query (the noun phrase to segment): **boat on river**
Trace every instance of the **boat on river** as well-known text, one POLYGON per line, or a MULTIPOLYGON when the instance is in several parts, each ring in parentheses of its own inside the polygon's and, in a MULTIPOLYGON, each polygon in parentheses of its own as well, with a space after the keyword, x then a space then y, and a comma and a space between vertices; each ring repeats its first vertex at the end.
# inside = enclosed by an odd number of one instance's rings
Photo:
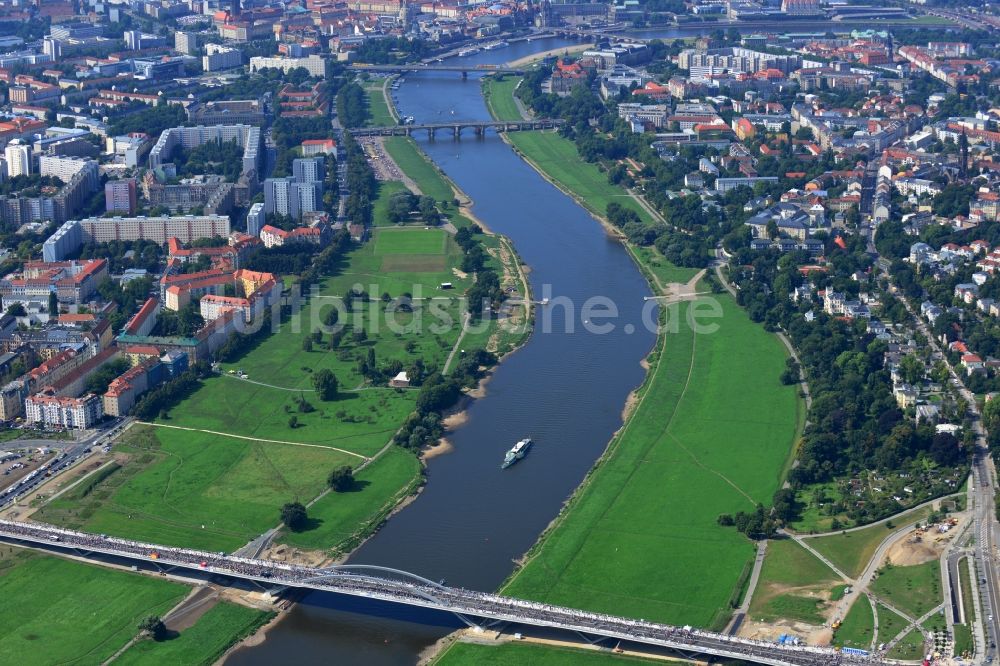
POLYGON ((501 469, 505 469, 516 463, 516 462, 525 457, 532 444, 532 440, 529 438, 525 438, 516 443, 506 454, 501 469))

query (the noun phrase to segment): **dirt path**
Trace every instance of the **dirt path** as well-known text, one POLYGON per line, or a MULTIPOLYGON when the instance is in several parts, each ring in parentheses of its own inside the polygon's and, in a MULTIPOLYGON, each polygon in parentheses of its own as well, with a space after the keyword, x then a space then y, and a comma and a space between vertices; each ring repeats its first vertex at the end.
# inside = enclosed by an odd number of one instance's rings
POLYGON ((200 432, 225 437, 250 441, 259 442, 281 444, 313 448, 329 449, 368 461, 369 458, 361 454, 336 447, 318 444, 266 439, 257 437, 245 436, 204 429, 195 428, 148 422, 137 421, 138 424, 154 427, 165 428, 195 432, 200 432))

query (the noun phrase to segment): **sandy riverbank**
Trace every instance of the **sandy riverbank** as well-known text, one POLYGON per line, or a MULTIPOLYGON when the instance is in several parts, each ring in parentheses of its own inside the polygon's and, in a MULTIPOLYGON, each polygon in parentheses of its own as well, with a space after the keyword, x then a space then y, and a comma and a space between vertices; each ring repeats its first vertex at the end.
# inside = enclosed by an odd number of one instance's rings
POLYGON ((589 43, 574 46, 557 48, 525 56, 509 62, 508 67, 519 68, 549 57, 567 55, 578 53, 594 48, 595 44, 589 43))

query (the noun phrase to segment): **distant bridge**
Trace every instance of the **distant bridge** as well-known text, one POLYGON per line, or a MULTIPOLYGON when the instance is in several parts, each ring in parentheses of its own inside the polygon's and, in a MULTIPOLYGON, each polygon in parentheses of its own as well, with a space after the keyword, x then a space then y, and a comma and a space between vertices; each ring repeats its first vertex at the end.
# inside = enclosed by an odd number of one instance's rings
POLYGON ((347 66, 352 70, 361 71, 390 73, 420 72, 425 71, 460 72, 464 75, 470 72, 475 72, 489 74, 493 73, 519 75, 524 73, 524 68, 502 65, 480 64, 432 64, 416 63, 391 65, 387 64, 354 63, 347 66))
POLYGON ((316 568, 159 545, 62 529, 43 524, 0 520, 0 540, 93 559, 114 558, 150 565, 163 573, 186 570, 246 581, 275 595, 289 588, 308 589, 366 598, 453 613, 471 626, 490 627, 511 623, 563 630, 575 633, 592 645, 604 640, 635 642, 672 650, 689 659, 707 656, 741 660, 772 666, 853 666, 896 663, 873 655, 847 654, 827 648, 784 645, 735 637, 717 633, 626 618, 445 586, 407 572, 375 566, 353 565, 316 568))
POLYGON ((426 131, 430 138, 434 138, 438 131, 452 131, 454 138, 459 138, 463 130, 472 128, 477 136, 483 136, 487 129, 493 129, 498 132, 525 131, 557 128, 563 124, 563 120, 555 119, 541 119, 524 121, 467 121, 421 124, 414 124, 359 128, 348 130, 353 136, 411 136, 414 132, 426 131))

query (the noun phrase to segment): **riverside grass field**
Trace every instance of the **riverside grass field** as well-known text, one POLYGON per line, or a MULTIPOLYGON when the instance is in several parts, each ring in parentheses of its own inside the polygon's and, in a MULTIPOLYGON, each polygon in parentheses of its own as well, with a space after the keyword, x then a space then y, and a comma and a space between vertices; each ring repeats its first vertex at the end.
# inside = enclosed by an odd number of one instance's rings
MULTIPOLYGON (((650 358, 650 371, 638 394, 638 403, 602 458, 553 525, 502 589, 504 594, 666 622, 718 627, 728 619, 730 606, 738 597, 754 553, 753 545, 735 530, 717 525, 719 514, 753 510, 757 503, 768 503, 781 482, 804 418, 804 407, 795 387, 781 385, 779 378, 787 355, 779 340, 752 322, 728 295, 712 295, 723 307, 717 333, 697 336, 687 325, 664 335, 650 358)), ((573 143, 552 132, 517 132, 505 136, 521 155, 599 218, 612 200, 635 211, 649 224, 653 218, 622 188, 610 183, 598 167, 581 161, 573 143)), ((517 84, 514 80, 484 82, 490 112, 502 119, 521 117, 514 104, 506 102, 517 84)), ((632 252, 637 262, 650 274, 673 281, 689 279, 694 271, 674 267, 649 252, 632 252)), ((674 305, 683 314, 689 304, 674 305)))
POLYGON ((252 633, 274 616, 274 614, 225 602, 221 602, 212 607, 191 627, 180 632, 178 636, 164 641, 140 641, 131 646, 113 662, 120 666, 156 666, 162 664, 182 664, 186 666, 208 666, 216 662, 228 648, 252 633))
MULTIPOLYGON (((374 458, 359 474, 354 492, 323 497, 315 506, 306 532, 281 534, 277 539, 321 550, 352 546, 420 483, 421 465, 414 454, 390 444, 391 438, 414 407, 417 391, 366 385, 356 366, 372 348, 379 364, 397 358, 406 365, 420 357, 428 367, 441 367, 461 335, 461 305, 457 297, 473 282, 452 272, 463 256, 451 236, 440 230, 411 227, 376 229, 372 240, 348 252, 337 275, 324 281, 318 294, 304 301, 300 330, 287 321, 236 362, 221 365, 219 375, 205 379, 203 386, 151 426, 141 426, 116 452, 128 458, 124 466, 96 485, 85 497, 63 496, 42 509, 38 518, 60 525, 163 543, 215 550, 235 550, 278 523, 279 506, 290 501, 308 502, 324 492, 327 473, 343 464, 356 467, 374 458), (427 295, 447 299, 438 303, 455 323, 439 334, 428 331, 392 332, 386 325, 382 291, 394 298, 421 289, 427 295), (342 295, 356 285, 372 292, 370 303, 355 305, 355 313, 341 313, 346 333, 339 347, 330 351, 323 342, 307 352, 302 347, 313 320, 319 322, 332 303, 328 298, 342 295), (333 402, 321 402, 312 390, 311 374, 323 368, 331 369, 339 380, 340 394, 333 402), (297 401, 305 399, 315 411, 299 411, 297 401), (358 342, 351 334, 363 328, 368 339, 358 342), (440 282, 453 282, 454 291, 440 292, 440 282), (239 370, 248 375, 246 381, 229 372, 239 370), (298 423, 293 429, 288 423, 293 415, 298 423)), ((394 313, 395 321, 404 326, 415 323, 427 305, 417 302, 412 313, 394 313)))
POLYGON ((519 597, 678 624, 717 626, 728 617, 728 606, 755 551, 749 541, 735 530, 717 526, 718 514, 753 510, 757 502, 767 503, 779 486, 802 412, 795 388, 781 385, 779 378, 786 357, 779 341, 751 322, 729 296, 717 296, 724 314, 715 334, 696 335, 686 326, 664 335, 636 409, 556 524, 501 592, 519 597))
POLYGON ((6 611, 0 616, 0 650, 4 663, 23 666, 57 664, 79 666, 103 663, 136 635, 138 622, 147 615, 163 615, 187 595, 189 587, 163 579, 139 575, 37 554, 26 550, 4 548, 0 557, 0 595, 6 611), (58 594, 40 594, 41 585, 58 594))

